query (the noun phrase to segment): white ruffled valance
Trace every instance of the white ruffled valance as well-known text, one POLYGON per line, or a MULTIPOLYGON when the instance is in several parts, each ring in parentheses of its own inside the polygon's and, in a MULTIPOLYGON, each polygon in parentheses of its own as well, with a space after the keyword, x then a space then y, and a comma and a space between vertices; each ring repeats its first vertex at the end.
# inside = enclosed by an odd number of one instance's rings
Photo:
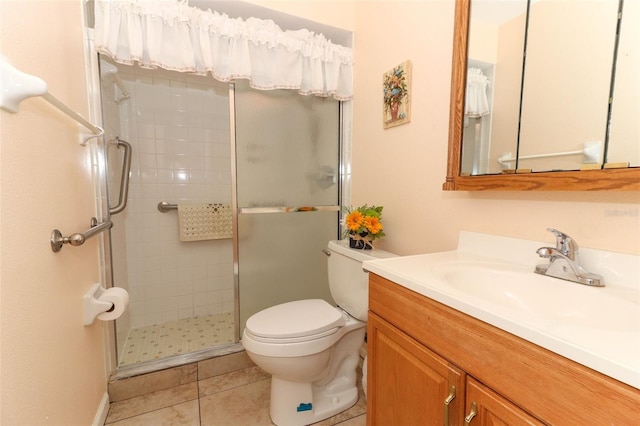
POLYGON ((283 31, 273 21, 250 18, 246 20, 230 17, 211 10, 205 11, 174 0, 150 1, 139 0, 119 1, 97 0, 95 4, 95 46, 97 51, 110 57, 116 62, 131 65, 135 63, 144 68, 159 68, 202 75, 210 73, 217 80, 227 82, 237 79, 249 79, 251 87, 264 90, 277 89, 294 89, 304 95, 332 96, 338 100, 350 100, 353 94, 352 70, 353 66, 353 52, 351 48, 331 43, 321 34, 317 34, 305 29, 294 31, 283 31))
POLYGON ((465 104, 465 115, 468 117, 481 117, 490 113, 487 91, 489 81, 488 77, 484 75, 481 69, 477 68, 469 68, 467 75, 466 95, 465 104))

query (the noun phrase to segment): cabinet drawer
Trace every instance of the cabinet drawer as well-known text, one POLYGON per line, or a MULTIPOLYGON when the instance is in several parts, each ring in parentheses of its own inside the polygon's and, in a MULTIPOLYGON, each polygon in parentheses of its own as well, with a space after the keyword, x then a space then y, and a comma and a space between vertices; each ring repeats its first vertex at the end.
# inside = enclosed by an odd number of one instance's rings
POLYGON ((470 426, 508 425, 515 426, 544 426, 544 424, 492 390, 471 377, 467 377, 466 399, 466 407, 465 411, 466 417, 469 421, 470 426))

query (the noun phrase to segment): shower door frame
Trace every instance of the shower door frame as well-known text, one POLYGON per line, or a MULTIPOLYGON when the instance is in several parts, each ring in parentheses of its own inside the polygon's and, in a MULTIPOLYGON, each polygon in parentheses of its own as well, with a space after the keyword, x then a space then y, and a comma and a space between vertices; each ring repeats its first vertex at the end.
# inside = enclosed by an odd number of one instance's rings
MULTIPOLYGON (((229 87, 231 165, 233 244, 234 328, 235 342, 198 351, 122 367, 117 366, 117 352, 115 322, 105 327, 105 373, 113 379, 120 379, 187 364, 218 356, 239 352, 243 350, 240 340, 239 267, 238 216, 240 212, 237 196, 236 140, 235 133, 235 82, 230 82, 229 87)), ((349 204, 350 195, 351 159, 350 153, 351 115, 352 103, 341 101, 338 106, 339 112, 338 151, 339 155, 338 186, 338 206, 325 207, 319 206, 319 210, 341 211, 343 206, 349 204)), ((87 85, 90 101, 89 111, 92 121, 103 125, 102 104, 100 85, 99 56, 93 48, 93 35, 91 29, 87 29, 85 44, 86 53, 87 85)), ((106 141, 100 137, 92 147, 92 163, 94 171, 94 182, 96 194, 96 207, 103 217, 109 217, 107 192, 106 141)), ((100 236, 99 254, 101 266, 100 271, 100 281, 114 287, 112 268, 111 237, 110 232, 100 236)), ((340 220, 337 224, 337 239, 342 233, 340 220)))
MULTIPOLYGON (((238 204, 237 171, 237 154, 236 125, 236 107, 235 98, 236 88, 235 82, 229 82, 230 137, 232 196, 233 250, 233 259, 235 319, 234 324, 235 329, 236 341, 240 343, 241 337, 240 285, 239 238, 238 218, 240 213, 250 214, 255 213, 304 213, 295 211, 298 206, 276 207, 264 207, 240 208, 238 204)), ((336 239, 340 239, 343 233, 342 216, 343 206, 349 205, 350 197, 351 158, 350 153, 351 141, 350 137, 351 121, 351 101, 338 101, 338 192, 337 197, 338 205, 332 206, 303 206, 313 208, 317 211, 333 211, 338 212, 338 218, 336 239)))
POLYGON ((240 325, 239 282, 239 250, 238 227, 238 208, 237 185, 236 139, 235 130, 235 84, 233 81, 229 83, 229 116, 230 122, 229 131, 231 171, 232 201, 232 218, 233 240, 232 248, 233 256, 233 274, 234 296, 234 327, 235 341, 240 343, 240 325))
MULTIPOLYGON (((231 166, 233 221, 234 240, 233 245, 235 338, 236 342, 225 347, 210 349, 207 354, 196 357, 186 354, 125 368, 117 368, 115 324, 104 324, 105 360, 105 376, 117 379, 159 370, 229 353, 237 352, 243 350, 240 342, 238 252, 238 213, 235 148, 235 116, 234 109, 230 110, 230 118, 233 124, 230 128, 232 144, 231 166)), ((99 58, 94 45, 94 29, 93 0, 83 0, 85 16, 84 50, 85 50, 86 85, 88 97, 90 121, 104 126, 103 120, 99 63, 99 58)), ((352 101, 340 101, 339 106, 339 142, 338 201, 340 207, 350 205, 351 197, 351 161, 352 101)), ((106 139, 97 137, 90 143, 93 178, 96 197, 96 210, 99 221, 109 217, 106 159, 106 139)), ((110 232, 99 235, 98 253, 100 266, 100 281, 106 285, 114 285, 112 272, 111 243, 110 232)), ((230 107, 234 107, 235 93, 235 84, 231 81, 229 89, 234 96, 229 95, 230 107)), ((338 226, 338 239, 342 235, 343 226, 340 220, 338 226)), ((352 45, 352 33, 349 32, 347 44, 352 45)), ((332 38, 340 39, 334 32, 332 38)))

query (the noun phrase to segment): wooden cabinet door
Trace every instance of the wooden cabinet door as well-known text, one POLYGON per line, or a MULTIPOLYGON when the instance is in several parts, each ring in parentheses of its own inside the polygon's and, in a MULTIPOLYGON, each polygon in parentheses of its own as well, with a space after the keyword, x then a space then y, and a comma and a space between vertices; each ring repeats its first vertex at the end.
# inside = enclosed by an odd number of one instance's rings
POLYGON ((465 425, 476 426, 508 426, 531 425, 545 425, 506 399, 471 377, 468 376, 467 380, 466 397, 465 425))
POLYGON ((409 426, 414 425, 444 425, 447 418, 448 425, 460 425, 463 420, 465 374, 431 351, 370 311, 368 323, 368 346, 367 377, 368 385, 367 408, 367 424, 384 426, 393 425, 409 426), (452 390, 455 396, 446 405, 445 402, 452 390))

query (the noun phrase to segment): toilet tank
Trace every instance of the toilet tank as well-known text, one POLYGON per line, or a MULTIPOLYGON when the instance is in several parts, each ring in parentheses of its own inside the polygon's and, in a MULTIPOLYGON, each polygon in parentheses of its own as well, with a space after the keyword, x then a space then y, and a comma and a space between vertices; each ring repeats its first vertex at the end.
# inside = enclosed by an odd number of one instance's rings
POLYGON ((330 254, 328 258, 328 275, 330 291, 333 298, 338 305, 353 317, 362 321, 367 321, 368 305, 368 273, 364 272, 362 263, 367 260, 395 257, 397 255, 378 249, 366 250, 349 248, 347 240, 329 241, 328 247, 330 254))

